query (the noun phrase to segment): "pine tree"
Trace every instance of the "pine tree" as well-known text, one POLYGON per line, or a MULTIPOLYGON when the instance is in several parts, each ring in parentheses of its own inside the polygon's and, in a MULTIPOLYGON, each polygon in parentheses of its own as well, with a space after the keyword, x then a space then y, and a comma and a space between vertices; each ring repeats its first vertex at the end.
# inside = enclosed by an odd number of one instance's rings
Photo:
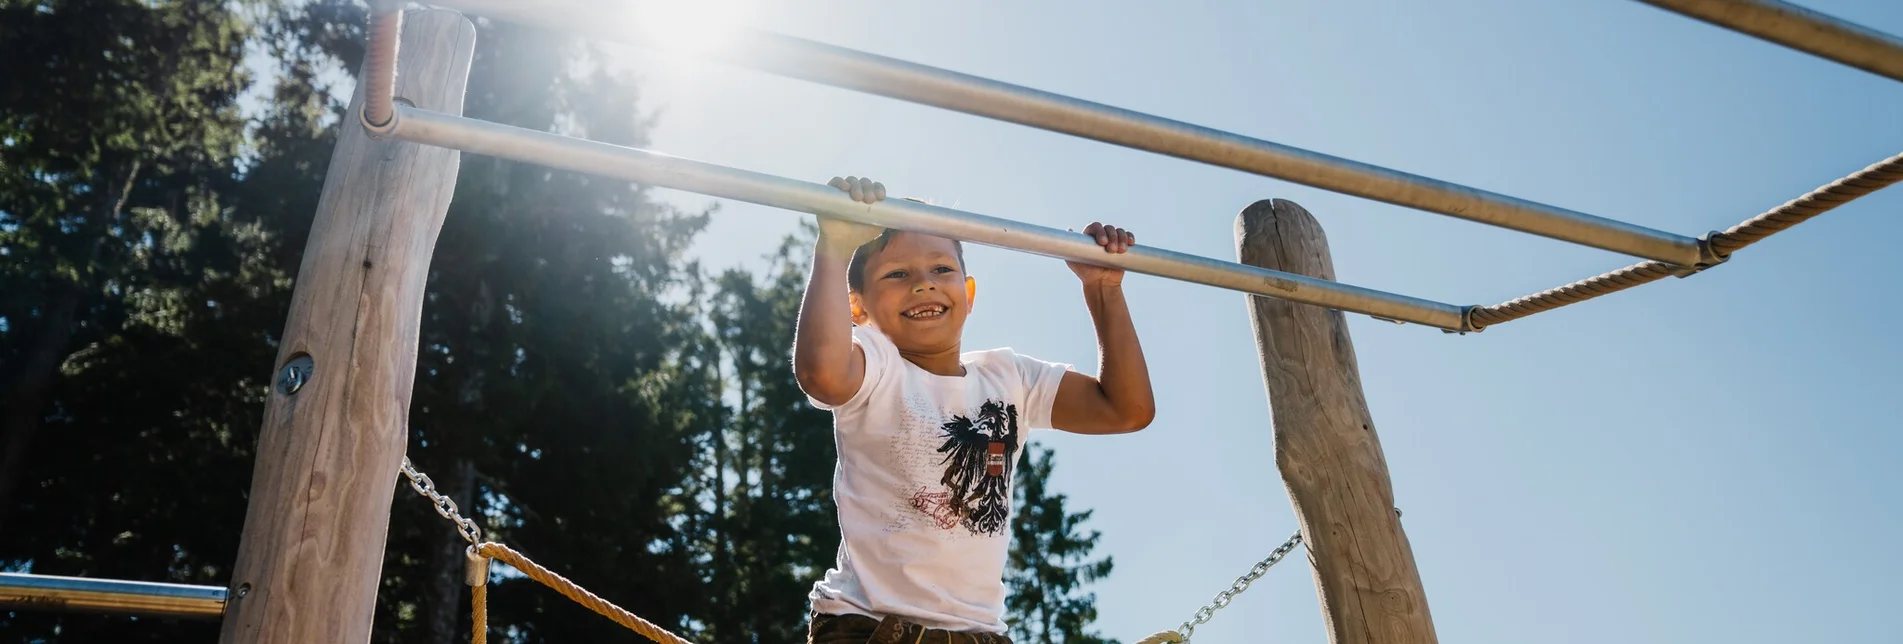
POLYGON ((234 157, 243 132, 235 101, 247 78, 239 66, 248 29, 232 3, 208 1, 62 0, 8 0, 0 3, 0 165, 0 362, 8 367, 0 375, 0 535, 16 529, 8 519, 46 417, 60 413, 50 403, 64 364, 79 350, 102 341, 139 313, 133 295, 164 299, 166 286, 128 283, 144 264, 181 248, 157 243, 217 215, 216 184, 234 157))
POLYGON ((1114 563, 1110 557, 1092 560, 1089 556, 1102 535, 1096 530, 1082 532, 1082 525, 1091 517, 1091 509, 1073 513, 1066 507, 1067 496, 1049 491, 1047 483, 1054 468, 1054 452, 1036 443, 1029 443, 1024 466, 1017 471, 1018 494, 1012 523, 1013 539, 1006 581, 1008 591, 1007 612, 1014 641, 1030 644, 1115 644, 1116 640, 1104 638, 1087 629, 1096 618, 1095 594, 1083 591, 1083 586, 1109 576, 1114 563))
POLYGON ((787 364, 798 310, 805 286, 804 253, 811 245, 810 230, 806 236, 786 238, 761 276, 730 269, 716 278, 709 316, 722 358, 727 408, 721 423, 704 438, 701 534, 711 597, 704 640, 710 642, 803 643, 809 589, 832 562, 840 539, 830 490, 835 455, 830 415, 810 405, 787 364))

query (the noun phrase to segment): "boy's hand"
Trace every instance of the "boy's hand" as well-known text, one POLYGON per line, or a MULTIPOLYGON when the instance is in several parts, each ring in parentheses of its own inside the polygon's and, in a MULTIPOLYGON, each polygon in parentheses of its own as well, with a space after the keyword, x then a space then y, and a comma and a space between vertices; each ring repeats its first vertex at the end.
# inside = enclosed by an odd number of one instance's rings
MULTIPOLYGON (((822 249, 835 254, 848 255, 860 246, 877 238, 884 232, 883 228, 835 218, 820 216, 818 220, 819 230, 819 243, 822 249)), ((883 200, 887 194, 883 185, 868 178, 850 177, 834 177, 827 184, 848 193, 854 201, 870 204, 883 200)))
MULTIPOLYGON (((1135 244, 1134 233, 1114 226, 1093 222, 1082 232, 1091 236, 1109 253, 1122 254, 1135 244)), ((1067 266, 1087 285, 1120 286, 1125 271, 1120 268, 1106 267, 1067 260, 1067 266)))

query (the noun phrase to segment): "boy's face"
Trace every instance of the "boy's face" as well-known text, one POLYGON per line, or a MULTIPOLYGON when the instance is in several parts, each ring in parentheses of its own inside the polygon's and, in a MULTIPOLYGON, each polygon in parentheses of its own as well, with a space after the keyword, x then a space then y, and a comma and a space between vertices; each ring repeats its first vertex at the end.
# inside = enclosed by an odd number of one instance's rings
POLYGON ((953 242, 948 239, 907 232, 895 232, 888 239, 884 247, 868 256, 864 268, 862 292, 852 294, 855 322, 869 325, 886 334, 900 351, 907 353, 935 353, 959 350, 963 325, 971 309, 974 293, 971 282, 964 273, 953 242))

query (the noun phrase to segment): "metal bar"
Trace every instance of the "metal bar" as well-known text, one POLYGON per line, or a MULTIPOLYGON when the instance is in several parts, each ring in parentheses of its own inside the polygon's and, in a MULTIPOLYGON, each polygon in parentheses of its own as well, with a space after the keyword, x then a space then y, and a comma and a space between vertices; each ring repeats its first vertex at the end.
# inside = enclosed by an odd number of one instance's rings
POLYGON ((0 573, 0 605, 12 609, 86 612, 215 620, 222 616, 227 598, 227 589, 221 587, 10 573, 0 573))
MULTIPOLYGON (((1698 239, 1200 126, 1002 82, 765 31, 748 30, 730 47, 704 52, 718 60, 771 73, 1010 122, 1294 182, 1333 191, 1649 259, 1691 266, 1710 260, 1698 239)), ((639 44, 630 4, 582 5, 569 0, 434 0, 439 4, 506 20, 639 44)))
POLYGON ((1046 256, 1119 267, 1126 270, 1455 331, 1465 331, 1463 307, 1141 245, 1124 254, 1107 254, 1087 235, 905 200, 860 204, 832 187, 629 148, 397 105, 395 122, 386 136, 409 141, 797 211, 952 238, 1046 256))
POLYGON ((1645 3, 1695 19, 1895 80, 1903 81, 1903 38, 1792 4, 1773 0, 1638 0, 1645 3))

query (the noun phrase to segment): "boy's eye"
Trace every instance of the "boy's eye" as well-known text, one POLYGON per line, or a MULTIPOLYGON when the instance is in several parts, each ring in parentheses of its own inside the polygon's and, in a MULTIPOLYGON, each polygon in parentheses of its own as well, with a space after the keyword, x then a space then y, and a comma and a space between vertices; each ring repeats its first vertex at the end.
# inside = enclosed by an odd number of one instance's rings
POLYGON ((942 265, 935 268, 934 271, 938 273, 948 273, 953 272, 957 269, 947 266, 942 265))
POLYGON ((905 271, 901 270, 896 270, 886 274, 884 277, 888 279, 899 278, 905 277, 905 271))

